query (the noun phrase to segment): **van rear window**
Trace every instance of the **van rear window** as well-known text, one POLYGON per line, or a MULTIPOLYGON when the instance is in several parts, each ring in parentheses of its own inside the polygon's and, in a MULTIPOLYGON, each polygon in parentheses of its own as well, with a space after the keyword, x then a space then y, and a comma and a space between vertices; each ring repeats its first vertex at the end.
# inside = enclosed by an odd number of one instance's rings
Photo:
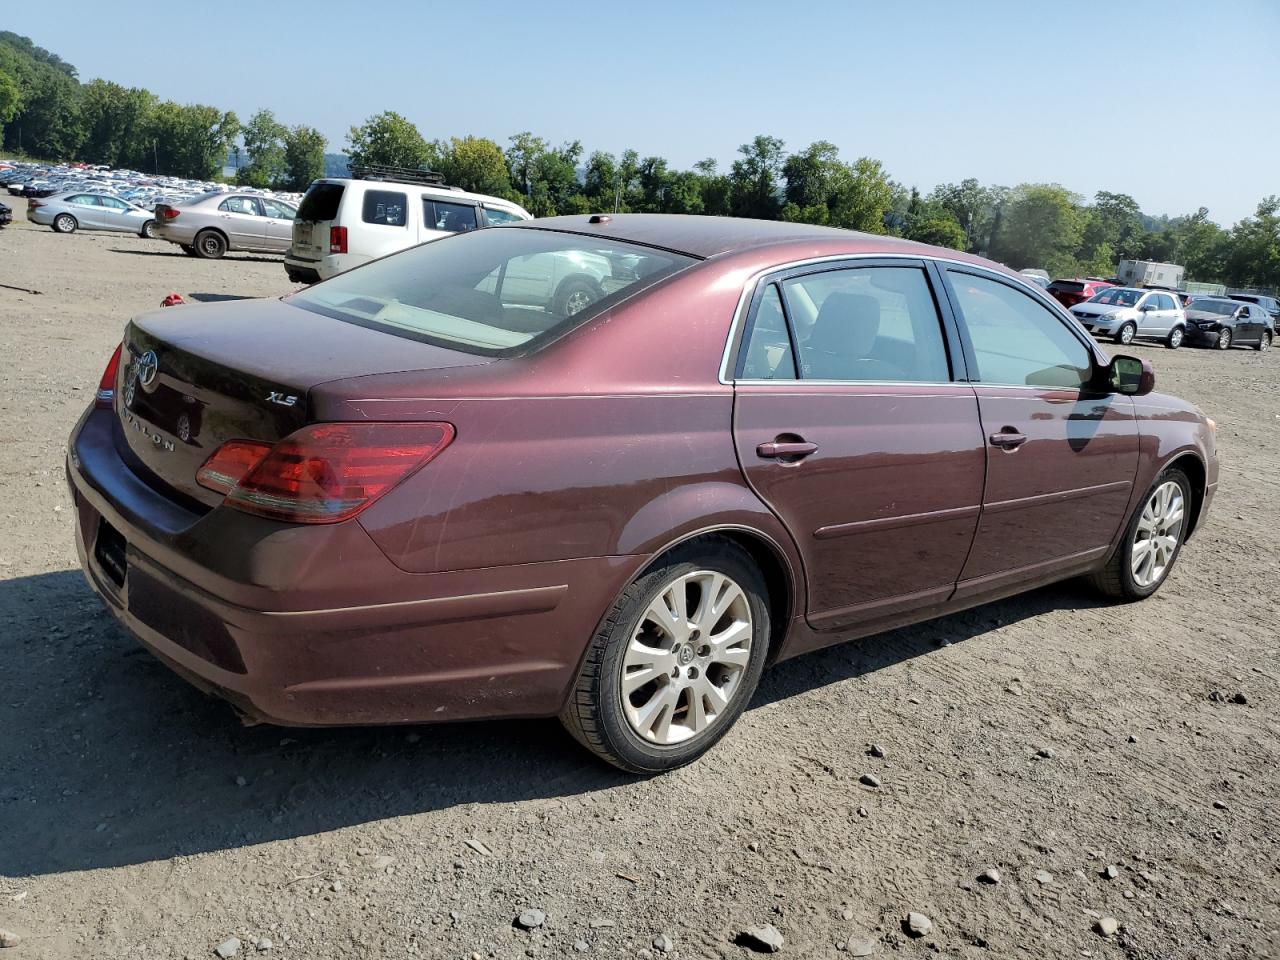
POLYGON ((317 181, 310 186, 297 211, 297 219, 305 221, 330 221, 336 219, 339 207, 345 188, 343 184, 317 181))
POLYGON ((378 190, 368 190, 364 195, 362 219, 365 223, 396 226, 405 226, 407 221, 406 214, 407 195, 403 193, 378 190))

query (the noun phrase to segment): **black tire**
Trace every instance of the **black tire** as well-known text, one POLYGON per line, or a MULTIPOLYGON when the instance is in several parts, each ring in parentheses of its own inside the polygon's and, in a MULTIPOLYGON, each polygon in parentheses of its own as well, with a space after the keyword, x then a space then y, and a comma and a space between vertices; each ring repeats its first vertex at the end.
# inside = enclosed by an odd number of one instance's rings
POLYGON ((1114 342, 1123 345, 1128 345, 1136 337, 1137 327, 1135 323, 1131 321, 1124 323, 1114 335, 1114 342))
POLYGON ((1255 349, 1260 352, 1266 351, 1270 349, 1272 343, 1273 335, 1270 331, 1264 331, 1255 349))
POLYGON ((154 239, 156 222, 153 220, 148 220, 143 225, 139 232, 139 236, 144 239, 154 239))
POLYGON ((570 734, 598 757, 626 772, 653 775, 680 767, 702 756, 725 735, 752 698, 766 661, 770 634, 769 607, 763 575, 748 554, 736 544, 720 538, 706 538, 678 548, 659 561, 625 589, 599 625, 587 649, 579 674, 559 718, 570 734), (677 578, 696 571, 712 571, 727 576, 740 586, 750 608, 752 625, 750 656, 730 701, 715 721, 700 733, 674 745, 658 745, 641 737, 624 714, 622 686, 624 654, 653 600, 677 578))
POLYGON ((215 230, 203 230, 195 236, 194 249, 194 255, 200 258, 209 259, 220 259, 227 251, 228 244, 226 237, 215 230))
POLYGON ((1218 339, 1216 345, 1217 349, 1222 350, 1226 350, 1231 348, 1233 337, 1231 328, 1223 328, 1219 333, 1218 339))
POLYGON ((1185 337, 1185 328, 1181 326, 1175 326, 1168 335, 1165 342, 1168 349, 1177 349, 1183 344, 1185 337))
POLYGON ((557 316, 566 318, 581 311, 601 297, 602 293, 598 285, 589 279, 578 277, 571 277, 562 282, 555 294, 552 305, 553 313, 557 316))
POLYGON ((78 223, 76 219, 73 215, 67 213, 63 213, 56 216, 53 221, 51 226, 54 231, 59 233, 68 234, 74 233, 78 227, 78 223))
POLYGON ((1190 482, 1185 472, 1175 466, 1162 471, 1137 505, 1127 525, 1120 545, 1104 568, 1088 576, 1092 585, 1108 597, 1123 601, 1134 601, 1153 595, 1167 579, 1175 565, 1185 542, 1190 521, 1193 498, 1190 482), (1132 554, 1136 532, 1147 504, 1157 489, 1170 480, 1180 485, 1183 501, 1183 517, 1175 548, 1161 575, 1151 584, 1143 586, 1135 579, 1132 568, 1132 554))

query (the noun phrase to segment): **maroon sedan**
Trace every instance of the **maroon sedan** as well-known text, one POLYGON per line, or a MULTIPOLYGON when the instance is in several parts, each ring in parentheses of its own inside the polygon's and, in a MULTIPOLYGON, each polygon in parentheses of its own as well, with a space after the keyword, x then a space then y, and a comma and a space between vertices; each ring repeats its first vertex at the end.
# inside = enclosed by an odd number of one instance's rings
POLYGON ((1160 587, 1211 503, 1218 477, 1213 423, 1191 404, 1154 393, 1149 363, 1105 354, 1055 301, 999 266, 949 250, 825 228, 741 220, 636 215, 557 218, 457 235, 388 257, 286 298, 167 309, 135 319, 70 441, 68 471, 78 515, 77 542, 88 581, 122 622, 174 670, 252 717, 282 724, 412 723, 504 716, 558 716, 585 746, 627 771, 665 771, 699 756, 723 735, 748 703, 766 664, 1082 574, 1115 599, 1142 599, 1160 587))

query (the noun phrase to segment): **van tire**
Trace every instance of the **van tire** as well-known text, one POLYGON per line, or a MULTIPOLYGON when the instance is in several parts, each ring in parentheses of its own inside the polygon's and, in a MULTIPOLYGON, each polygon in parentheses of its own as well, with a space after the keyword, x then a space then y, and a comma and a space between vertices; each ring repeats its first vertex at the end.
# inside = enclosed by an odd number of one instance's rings
POLYGON ((206 229, 197 234, 194 244, 195 256, 206 259, 219 259, 226 253, 228 246, 226 237, 216 230, 206 229))
POLYGON ((570 277, 562 282, 553 299, 552 310, 556 316, 567 318, 581 311, 601 297, 602 291, 594 281, 584 277, 570 277))

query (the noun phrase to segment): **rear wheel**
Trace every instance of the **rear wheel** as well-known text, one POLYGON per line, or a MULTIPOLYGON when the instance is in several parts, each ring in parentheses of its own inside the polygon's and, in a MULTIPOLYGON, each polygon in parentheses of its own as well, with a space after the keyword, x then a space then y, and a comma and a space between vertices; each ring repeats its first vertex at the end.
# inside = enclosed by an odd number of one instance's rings
POLYGON ((1166 340, 1166 346, 1171 349, 1177 349, 1182 345, 1185 334, 1184 328, 1180 326, 1176 326, 1169 333, 1166 340))
POLYGON ((1270 331, 1264 331, 1256 347, 1256 349, 1260 352, 1269 350, 1271 346, 1273 335, 1270 331))
POLYGON ((1128 524, 1122 544, 1105 567, 1089 577, 1094 586, 1109 596, 1123 600, 1143 599, 1156 592, 1167 577, 1180 553, 1190 520, 1191 486, 1186 474, 1174 466, 1162 472, 1128 524))
POLYGON ((568 318, 580 312, 600 297, 600 291, 591 281, 580 278, 570 278, 562 283, 554 298, 553 311, 557 316, 568 318))
POLYGON ((1131 344, 1136 334, 1136 325, 1132 322, 1125 322, 1117 332, 1114 337, 1116 343, 1126 345, 1131 344))
POLYGON ((155 235, 155 220, 148 220, 143 225, 139 233, 140 237, 147 239, 154 239, 155 235))
POLYGON ((679 548, 631 584, 616 601, 593 637, 561 719, 568 731, 593 753, 621 769, 635 773, 658 773, 690 763, 711 748, 735 722, 754 692, 766 658, 770 628, 766 589, 761 572, 744 550, 727 540, 704 540, 679 548))
POLYGON ((74 232, 78 227, 78 222, 72 214, 63 213, 55 217, 52 224, 53 230, 60 233, 69 234, 74 232))
POLYGON ((1219 350, 1228 350, 1232 344, 1232 330, 1229 328, 1224 328, 1220 331, 1216 346, 1219 350))
POLYGON ((195 255, 201 258, 213 259, 221 258, 227 250, 227 241, 223 235, 213 230, 205 230, 196 236, 194 245, 195 255))

